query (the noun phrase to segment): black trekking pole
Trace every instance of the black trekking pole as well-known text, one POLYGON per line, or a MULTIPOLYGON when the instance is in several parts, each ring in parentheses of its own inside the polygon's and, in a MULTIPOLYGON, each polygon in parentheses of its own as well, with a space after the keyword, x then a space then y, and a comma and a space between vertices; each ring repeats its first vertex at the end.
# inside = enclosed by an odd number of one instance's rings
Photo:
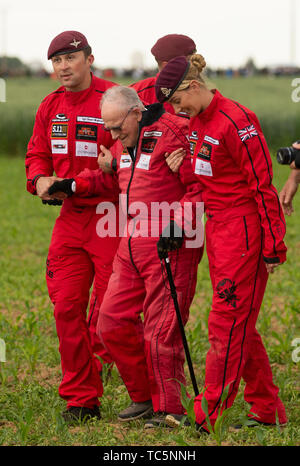
POLYGON ((185 353, 189 369, 189 371, 194 391, 196 397, 199 395, 199 392, 196 380, 191 358, 187 341, 181 315, 177 298, 177 294, 176 289, 174 282, 170 265, 170 261, 167 252, 159 252, 160 259, 163 259, 167 273, 171 294, 173 300, 176 313, 181 335, 185 353))

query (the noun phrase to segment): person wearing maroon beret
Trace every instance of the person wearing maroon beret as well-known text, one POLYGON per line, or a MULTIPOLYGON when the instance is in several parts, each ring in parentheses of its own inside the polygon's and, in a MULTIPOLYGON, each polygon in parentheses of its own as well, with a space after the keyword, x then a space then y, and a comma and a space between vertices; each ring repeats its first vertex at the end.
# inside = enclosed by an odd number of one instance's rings
MULTIPOLYGON (((189 57, 196 52, 196 44, 190 37, 180 34, 169 34, 158 39, 151 49, 152 54, 156 60, 159 71, 161 71, 172 58, 179 56, 189 57)), ((137 92, 140 98, 145 105, 152 104, 157 102, 155 91, 155 84, 158 74, 156 76, 144 79, 131 85, 137 92)), ((168 102, 164 102, 164 107, 167 112, 174 114, 173 107, 168 102)), ((187 116, 183 113, 179 115, 185 117, 187 116)))
MULTIPOLYGON (((255 114, 244 106, 225 97, 217 90, 208 88, 201 73, 207 64, 201 54, 195 54, 188 59, 182 56, 171 59, 157 77, 155 85, 157 100, 161 103, 170 102, 176 113, 183 112, 189 115, 189 137, 194 172, 203 188, 203 198, 206 215, 206 247, 213 290, 212 306, 208 321, 208 328, 210 348, 207 354, 204 392, 195 398, 194 407, 198 428, 207 429, 207 419, 202 407, 203 396, 207 399, 210 422, 213 426, 220 412, 232 405, 237 393, 241 378, 245 381, 244 399, 251 405, 249 416, 259 422, 267 424, 286 423, 287 419, 284 406, 278 395, 279 389, 273 382, 271 366, 261 338, 255 327, 269 276, 278 266, 286 261, 286 247, 284 241, 286 226, 276 189, 272 183, 272 162, 260 124, 255 114)), ((183 154, 167 157, 168 166, 174 171, 178 171, 183 154)))
POLYGON ((82 33, 75 31, 65 31, 58 35, 52 40, 48 49, 48 53, 47 55, 49 60, 56 55, 60 55, 69 53, 76 52, 86 49, 90 47, 86 38, 82 33))
MULTIPOLYGON (((112 363, 112 359, 104 348, 96 333, 96 326, 99 308, 111 274, 114 255, 119 243, 119 238, 100 238, 96 232, 96 225, 101 216, 96 214, 96 206, 103 200, 101 196, 77 201, 66 199, 54 227, 48 255, 46 276, 49 294, 54 306, 54 312, 58 337, 63 377, 59 387, 59 394, 67 403, 67 409, 62 415, 68 423, 93 417, 100 418, 99 399, 104 391, 100 375, 103 366, 95 355, 100 357, 103 363, 112 363), (86 319, 86 312, 89 300, 89 290, 94 280, 94 285, 90 303, 88 319, 86 319)), ((54 195, 49 195, 49 189, 55 181, 54 173, 59 177, 74 176, 86 168, 96 169, 101 144, 110 147, 113 143, 110 133, 105 130, 99 106, 103 93, 115 84, 93 76, 90 69, 94 61, 91 48, 86 38, 81 32, 71 30, 62 32, 51 41, 47 55, 62 86, 45 98, 38 109, 32 136, 29 142, 26 158, 27 189, 30 193, 39 196, 44 204, 55 205, 62 202, 54 195)), ((115 202, 118 198, 117 194, 115 199, 107 199, 115 202)))

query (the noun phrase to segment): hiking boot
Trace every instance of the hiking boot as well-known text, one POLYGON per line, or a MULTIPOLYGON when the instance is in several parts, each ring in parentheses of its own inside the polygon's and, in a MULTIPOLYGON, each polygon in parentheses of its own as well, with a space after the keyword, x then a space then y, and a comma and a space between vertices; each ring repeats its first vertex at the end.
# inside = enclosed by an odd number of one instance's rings
POLYGON ((93 418, 100 419, 101 419, 101 416, 99 406, 94 405, 94 408, 80 407, 76 406, 72 406, 62 413, 62 416, 66 423, 70 424, 83 423, 84 423, 93 418))
POLYGON ((138 419, 141 418, 146 418, 151 416, 152 414, 152 400, 147 400, 149 401, 141 402, 131 402, 131 404, 125 409, 119 413, 118 418, 121 422, 125 422, 138 419))

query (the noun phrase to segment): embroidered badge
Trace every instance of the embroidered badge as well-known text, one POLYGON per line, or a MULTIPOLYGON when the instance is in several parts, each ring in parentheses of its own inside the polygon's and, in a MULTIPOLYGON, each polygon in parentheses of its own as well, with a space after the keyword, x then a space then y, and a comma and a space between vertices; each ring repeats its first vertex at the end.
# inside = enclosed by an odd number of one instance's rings
POLYGON ((197 156, 203 158, 207 160, 209 160, 211 159, 212 147, 211 145, 205 142, 203 142, 200 149, 199 154, 198 152, 197 156))
POLYGON ((167 88, 161 87, 161 90, 162 94, 166 96, 166 97, 170 97, 169 96, 172 90, 171 88, 167 88))
POLYGON ((142 140, 141 147, 141 151, 147 153, 152 153, 154 150, 155 146, 157 142, 157 139, 153 138, 143 138, 142 140))
POLYGON ((97 141, 97 131, 98 127, 95 125, 76 124, 76 139, 81 140, 97 141))
POLYGON ((240 130, 238 130, 238 134, 240 138, 242 141, 243 142, 253 137, 258 136, 257 130, 255 129, 254 125, 250 125, 240 130))
POLYGON ((75 37, 73 40, 74 41, 69 44, 72 45, 76 48, 78 47, 78 45, 82 42, 80 41, 76 41, 75 37))
POLYGON ((68 124, 52 124, 51 134, 51 138, 67 138, 68 136, 68 124))

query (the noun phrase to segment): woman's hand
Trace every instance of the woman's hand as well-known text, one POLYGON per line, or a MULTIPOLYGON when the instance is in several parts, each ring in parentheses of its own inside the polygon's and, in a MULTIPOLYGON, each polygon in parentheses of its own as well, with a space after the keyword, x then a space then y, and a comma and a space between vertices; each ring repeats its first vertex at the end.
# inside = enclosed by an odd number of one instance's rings
POLYGON ((276 266, 277 268, 280 264, 281 266, 281 263, 278 263, 274 264, 266 264, 267 272, 270 273, 274 273, 276 266))
POLYGON ((172 154, 166 153, 165 152, 166 161, 169 167, 173 173, 177 173, 178 172, 181 165, 185 156, 186 156, 186 152, 183 148, 179 148, 171 153, 172 154))

